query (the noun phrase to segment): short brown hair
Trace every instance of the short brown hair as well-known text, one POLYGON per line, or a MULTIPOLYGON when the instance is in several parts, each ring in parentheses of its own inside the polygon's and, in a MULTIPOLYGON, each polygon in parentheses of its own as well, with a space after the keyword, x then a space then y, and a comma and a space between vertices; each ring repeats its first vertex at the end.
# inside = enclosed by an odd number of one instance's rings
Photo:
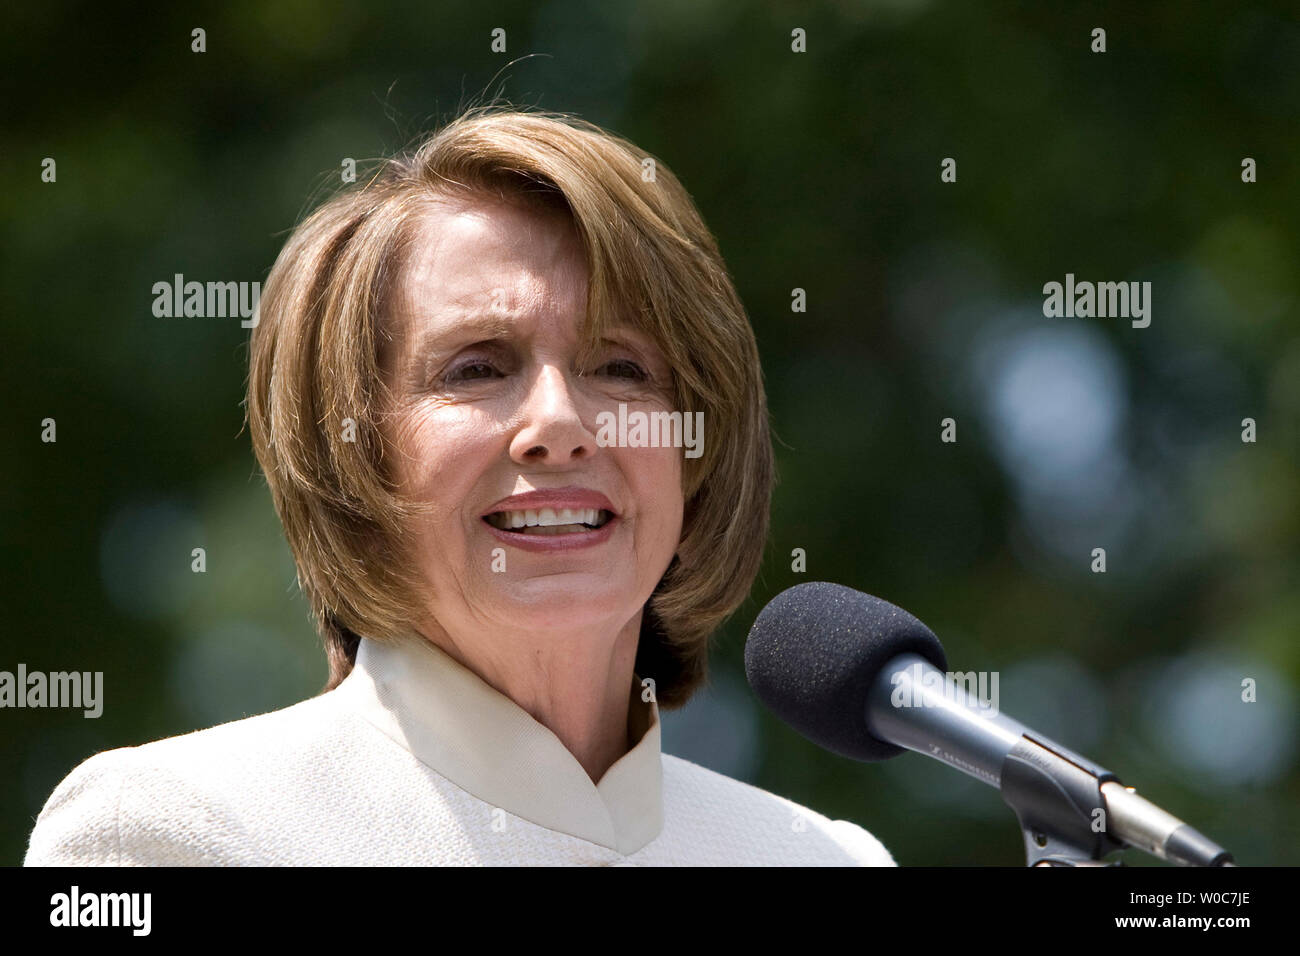
POLYGON ((422 584, 403 555, 407 524, 419 504, 399 498, 387 467, 393 453, 379 425, 385 389, 378 359, 385 335, 383 315, 420 217, 430 199, 479 196, 549 206, 567 214, 583 243, 589 272, 583 348, 594 349, 606 324, 623 321, 652 337, 672 368, 676 408, 704 412, 711 436, 700 457, 683 461, 684 514, 682 543, 644 610, 636 672, 654 679, 660 707, 680 707, 706 678, 708 636, 744 601, 762 560, 774 474, 767 409, 755 336, 713 237, 681 184, 664 164, 618 136, 571 115, 491 106, 471 108, 412 148, 386 160, 327 201, 296 227, 268 275, 251 344, 247 412, 254 449, 266 477, 330 663, 329 690, 351 672, 360 635, 379 640, 401 640, 417 618, 422 584))

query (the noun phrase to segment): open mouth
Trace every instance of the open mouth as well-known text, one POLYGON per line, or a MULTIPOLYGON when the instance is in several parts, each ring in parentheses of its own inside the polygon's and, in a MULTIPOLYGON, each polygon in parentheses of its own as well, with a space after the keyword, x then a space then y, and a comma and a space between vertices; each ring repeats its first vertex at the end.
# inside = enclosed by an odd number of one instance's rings
POLYGON ((589 532, 600 528, 611 520, 612 512, 602 509, 559 509, 544 508, 533 510, 510 510, 493 512, 482 519, 500 530, 531 535, 559 535, 589 532))

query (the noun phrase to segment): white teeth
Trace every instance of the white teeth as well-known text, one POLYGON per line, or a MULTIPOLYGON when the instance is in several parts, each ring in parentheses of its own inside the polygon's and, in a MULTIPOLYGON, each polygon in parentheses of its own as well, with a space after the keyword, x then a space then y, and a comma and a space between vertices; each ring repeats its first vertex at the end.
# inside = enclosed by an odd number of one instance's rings
POLYGON ((503 529, 518 530, 528 528, 561 528, 579 531, 589 529, 605 522, 612 516, 600 509, 541 508, 536 510, 527 509, 523 510, 497 512, 487 517, 488 521, 496 527, 503 529))

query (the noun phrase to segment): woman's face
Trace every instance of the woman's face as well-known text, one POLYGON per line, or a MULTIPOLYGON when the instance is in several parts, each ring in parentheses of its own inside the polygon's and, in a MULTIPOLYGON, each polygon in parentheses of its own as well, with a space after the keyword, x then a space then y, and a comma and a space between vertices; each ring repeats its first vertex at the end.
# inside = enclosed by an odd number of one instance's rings
POLYGON ((441 203, 431 211, 411 252, 389 319, 392 338, 381 360, 396 402, 385 422, 396 451, 394 473, 402 492, 434 507, 413 529, 415 553, 429 589, 428 614, 449 634, 473 634, 488 625, 589 635, 617 633, 639 614, 679 546, 682 524, 681 449, 601 447, 596 442, 598 412, 671 410, 670 369, 651 339, 631 329, 611 329, 593 363, 577 367, 578 332, 586 309, 587 271, 579 238, 567 222, 490 200, 470 203, 441 203))

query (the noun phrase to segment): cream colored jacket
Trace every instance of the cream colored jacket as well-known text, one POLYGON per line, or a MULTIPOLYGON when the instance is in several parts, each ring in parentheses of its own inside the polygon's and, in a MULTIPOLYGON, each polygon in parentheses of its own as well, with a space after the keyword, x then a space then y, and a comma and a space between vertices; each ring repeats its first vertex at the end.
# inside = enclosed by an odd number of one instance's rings
POLYGON ((832 820, 778 796, 661 752, 658 707, 632 688, 629 726, 637 743, 594 784, 576 759, 546 727, 436 646, 419 639, 393 645, 362 639, 353 672, 334 690, 284 709, 172 738, 98 754, 79 765, 50 796, 32 832, 25 865, 650 865, 895 865, 889 853, 872 835, 851 822, 832 820))

